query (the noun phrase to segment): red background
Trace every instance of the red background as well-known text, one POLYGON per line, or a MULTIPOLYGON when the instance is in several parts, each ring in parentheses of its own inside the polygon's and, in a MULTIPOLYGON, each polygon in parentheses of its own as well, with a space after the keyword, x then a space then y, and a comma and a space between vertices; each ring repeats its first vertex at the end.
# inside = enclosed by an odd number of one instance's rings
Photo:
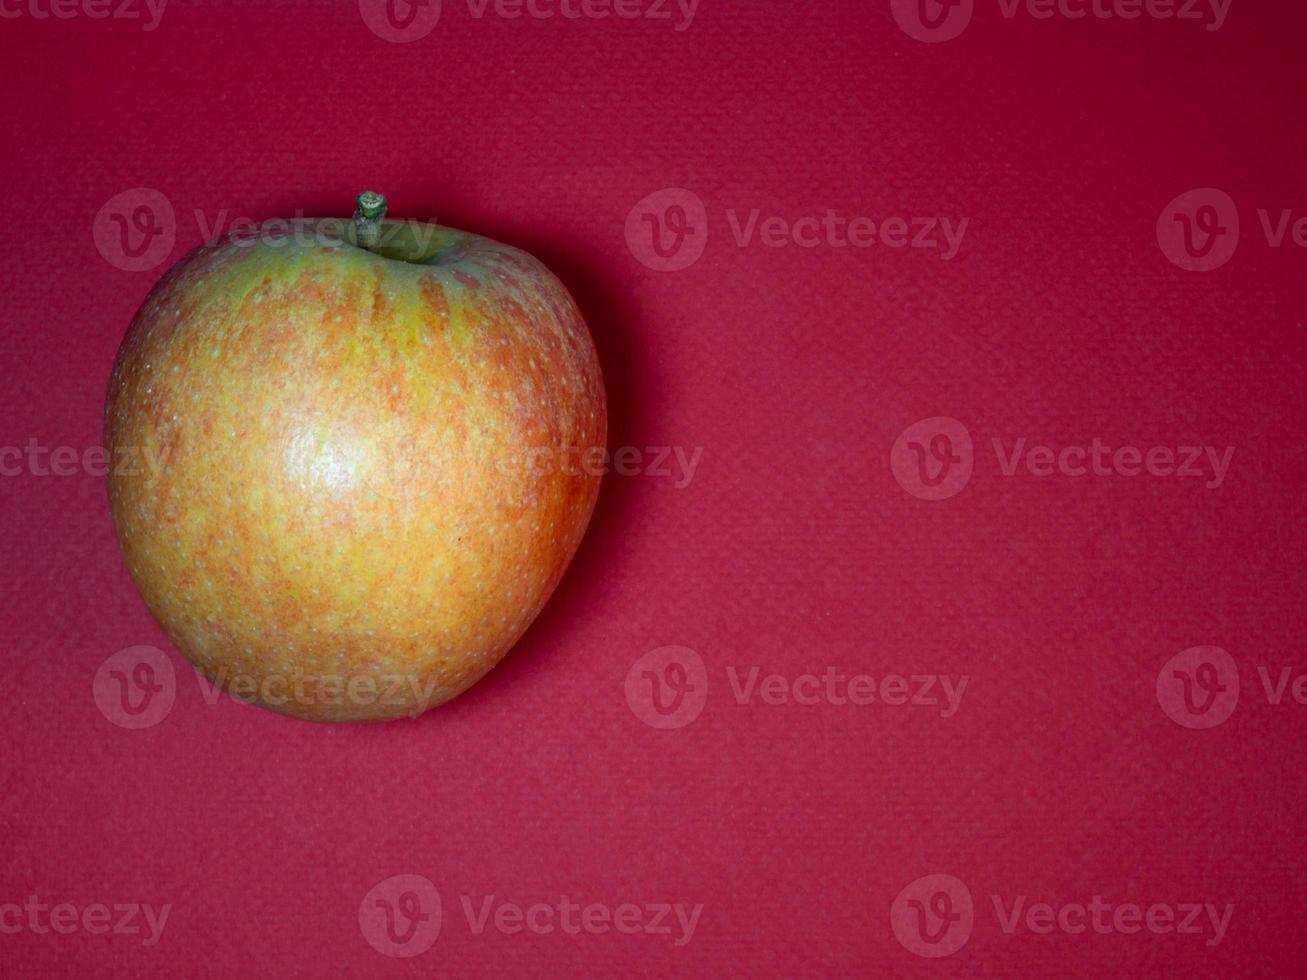
POLYGON ((1269 247, 1255 212, 1306 214, 1301 5, 1235 1, 1220 31, 1180 20, 1007 17, 985 0, 960 38, 928 45, 901 32, 884 2, 702 2, 693 22, 477 18, 451 0, 430 37, 396 45, 371 34, 355 4, 173 3, 155 31, 113 20, 0 19, 4 312, 2 445, 97 446, 107 374, 126 325, 161 271, 125 273, 96 250, 92 220, 114 194, 153 187, 176 209, 176 260, 217 221, 348 212, 358 189, 384 190, 396 215, 435 218, 528 248, 572 288, 600 346, 611 403, 611 445, 704 447, 693 481, 610 476, 577 561, 542 617, 501 667, 466 696, 409 724, 315 727, 224 699, 212 706, 139 601, 118 554, 100 476, 6 475, 1 482, 4 677, 0 902, 172 904, 159 944, 119 935, 0 934, 4 976, 861 975, 968 976, 1288 976, 1300 969, 1304 927, 1303 705, 1267 703, 1256 668, 1303 670, 1304 480, 1307 475, 1303 247, 1269 247), (1174 478, 1001 475, 989 440, 1236 448, 1223 485, 1174 478), (508 902, 703 903, 694 939, 678 948, 669 936, 472 933, 459 905, 489 895, 508 902), (969 675, 956 716, 923 707, 737 704, 725 671, 969 675), (1004 933, 990 901, 1090 902, 1234 904, 1228 935, 1214 947, 1199 936, 1004 933), (925 249, 737 246, 726 214, 969 218, 956 259, 925 249), (889 907, 904 885, 931 872, 958 876, 977 904, 971 940, 948 959, 920 959, 894 939, 889 907), (1168 201, 1201 186, 1227 191, 1244 222, 1238 253, 1216 272, 1183 272, 1160 250, 1154 226, 1168 201), (957 497, 930 503, 904 492, 888 463, 901 430, 932 415, 959 419, 975 439, 976 474, 957 497), (162 647, 177 667, 176 706, 156 727, 128 732, 97 710, 91 681, 107 656, 138 643, 162 647), (413 960, 379 955, 360 932, 357 909, 371 887, 398 873, 429 877, 445 902, 440 939, 413 960), (1173 723, 1153 692, 1168 658, 1196 644, 1229 649, 1244 685, 1233 717, 1205 732, 1173 723), (635 716, 622 690, 634 660, 669 643, 694 648, 708 667, 708 704, 686 728, 656 731, 635 716), (682 272, 654 272, 637 261, 623 234, 630 209, 667 186, 693 190, 709 214, 704 257, 682 272))

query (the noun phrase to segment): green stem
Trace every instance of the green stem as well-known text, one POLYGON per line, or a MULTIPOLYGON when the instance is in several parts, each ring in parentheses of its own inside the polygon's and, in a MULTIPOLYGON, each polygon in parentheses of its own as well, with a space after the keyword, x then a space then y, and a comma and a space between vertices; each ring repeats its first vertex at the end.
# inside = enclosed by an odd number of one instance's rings
POLYGON ((358 195, 353 218, 358 245, 374 252, 380 240, 382 220, 386 212, 386 199, 380 193, 365 191, 358 195))

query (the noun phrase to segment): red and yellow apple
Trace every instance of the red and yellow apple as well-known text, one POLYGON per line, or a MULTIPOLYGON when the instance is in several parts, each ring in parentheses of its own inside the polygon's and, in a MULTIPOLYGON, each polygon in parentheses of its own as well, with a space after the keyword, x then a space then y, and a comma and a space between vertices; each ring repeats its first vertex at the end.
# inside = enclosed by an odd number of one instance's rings
POLYGON ((423 222, 382 220, 384 201, 362 194, 354 222, 329 219, 272 223, 195 250, 160 280, 134 319, 115 360, 105 409, 108 451, 141 462, 109 476, 110 509, 129 572, 150 611, 179 650, 207 677, 236 696, 301 718, 336 722, 414 716, 467 690, 502 658, 541 610, 578 547, 596 500, 606 428, 605 397, 595 349, 578 309, 563 286, 536 258, 483 237, 423 222))

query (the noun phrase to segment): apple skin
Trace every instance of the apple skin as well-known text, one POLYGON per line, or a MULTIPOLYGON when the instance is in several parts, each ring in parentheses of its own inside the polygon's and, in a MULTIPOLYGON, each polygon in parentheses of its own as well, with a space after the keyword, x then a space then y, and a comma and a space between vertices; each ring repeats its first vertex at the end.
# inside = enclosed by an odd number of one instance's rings
POLYGON ((414 716, 467 690, 502 658, 542 609, 579 545, 597 497, 606 432, 605 393, 593 341, 567 289, 538 261, 521 250, 433 224, 384 221, 383 248, 360 248, 348 224, 331 218, 264 225, 191 252, 157 284, 132 322, 115 360, 106 403, 106 446, 114 460, 108 486, 112 516, 128 569, 149 610, 178 649, 209 679, 242 700, 315 721, 362 721, 414 716))

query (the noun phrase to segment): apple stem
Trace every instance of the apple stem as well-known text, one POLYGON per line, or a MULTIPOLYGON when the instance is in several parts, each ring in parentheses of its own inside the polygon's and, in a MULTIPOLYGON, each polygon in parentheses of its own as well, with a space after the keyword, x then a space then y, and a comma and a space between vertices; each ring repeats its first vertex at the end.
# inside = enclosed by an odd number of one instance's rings
POLYGON ((374 251, 380 240, 381 223, 386 211, 387 203, 383 195, 370 191, 363 191, 356 199, 356 209, 353 216, 357 242, 361 247, 374 251))

